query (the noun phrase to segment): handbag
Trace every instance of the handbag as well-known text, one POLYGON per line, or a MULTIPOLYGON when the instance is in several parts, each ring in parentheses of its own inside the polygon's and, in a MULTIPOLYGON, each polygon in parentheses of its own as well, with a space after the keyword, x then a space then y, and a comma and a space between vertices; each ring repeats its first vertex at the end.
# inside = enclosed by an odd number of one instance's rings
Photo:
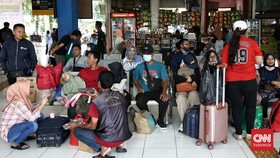
POLYGON ((125 48, 125 41, 122 41, 119 45, 118 43, 117 49, 121 54, 125 53, 126 49, 125 48))
POLYGON ((136 129, 137 133, 144 134, 150 134, 155 130, 156 126, 155 120, 154 119, 151 113, 147 111, 143 111, 135 113, 134 121, 136 126, 136 129))
POLYGON ((197 86, 193 86, 191 83, 187 82, 182 82, 184 83, 177 84, 176 87, 177 92, 188 92, 196 90, 197 86))
POLYGON ((152 91, 156 92, 157 91, 161 91, 162 89, 162 80, 158 78, 152 77, 149 72, 147 66, 145 62, 144 63, 145 69, 147 73, 147 82, 148 88, 152 91))

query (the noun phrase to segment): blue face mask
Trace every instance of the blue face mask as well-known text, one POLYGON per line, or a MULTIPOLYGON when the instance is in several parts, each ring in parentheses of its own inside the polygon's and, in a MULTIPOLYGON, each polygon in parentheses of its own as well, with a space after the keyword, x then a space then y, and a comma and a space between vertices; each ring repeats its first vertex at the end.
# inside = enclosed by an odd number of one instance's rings
POLYGON ((150 62, 152 58, 152 55, 143 55, 143 58, 145 62, 150 62))
POLYGON ((184 50, 187 52, 191 51, 190 50, 190 48, 188 47, 184 47, 184 50))

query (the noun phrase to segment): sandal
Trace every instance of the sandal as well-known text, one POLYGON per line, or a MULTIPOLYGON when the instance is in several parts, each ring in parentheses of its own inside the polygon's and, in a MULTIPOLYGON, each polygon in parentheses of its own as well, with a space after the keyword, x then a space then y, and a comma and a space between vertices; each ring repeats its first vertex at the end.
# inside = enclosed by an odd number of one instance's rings
POLYGON ((116 150, 117 153, 123 153, 127 152, 127 149, 126 149, 122 147, 117 147, 116 150))
POLYGON ((115 158, 115 156, 111 156, 107 155, 103 156, 100 154, 92 157, 93 158, 115 158))
POLYGON ((12 149, 23 150, 27 149, 30 147, 28 145, 22 142, 20 143, 16 146, 12 146, 11 144, 11 147, 12 149))

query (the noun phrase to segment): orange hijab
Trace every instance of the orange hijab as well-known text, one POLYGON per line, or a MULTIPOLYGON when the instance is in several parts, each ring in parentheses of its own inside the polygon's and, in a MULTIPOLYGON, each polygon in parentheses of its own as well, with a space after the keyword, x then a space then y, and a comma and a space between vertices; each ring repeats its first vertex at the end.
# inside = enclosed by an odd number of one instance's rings
POLYGON ((20 102, 24 103, 29 110, 32 111, 32 107, 33 107, 31 102, 29 98, 30 88, 30 81, 28 80, 20 80, 22 81, 17 81, 17 82, 8 87, 7 92, 7 98, 8 104, 4 107, 3 111, 11 102, 15 100, 19 100, 20 102))

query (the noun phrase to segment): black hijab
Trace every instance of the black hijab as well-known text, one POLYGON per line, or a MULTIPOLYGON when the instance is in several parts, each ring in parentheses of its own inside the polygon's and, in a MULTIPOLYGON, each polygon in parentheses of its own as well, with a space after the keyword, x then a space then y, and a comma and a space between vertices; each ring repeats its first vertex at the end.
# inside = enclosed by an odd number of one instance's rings
POLYGON ((113 73, 114 77, 114 83, 120 83, 122 79, 127 78, 126 74, 121 63, 119 62, 114 62, 109 64, 108 65, 108 66, 111 72, 113 73))

